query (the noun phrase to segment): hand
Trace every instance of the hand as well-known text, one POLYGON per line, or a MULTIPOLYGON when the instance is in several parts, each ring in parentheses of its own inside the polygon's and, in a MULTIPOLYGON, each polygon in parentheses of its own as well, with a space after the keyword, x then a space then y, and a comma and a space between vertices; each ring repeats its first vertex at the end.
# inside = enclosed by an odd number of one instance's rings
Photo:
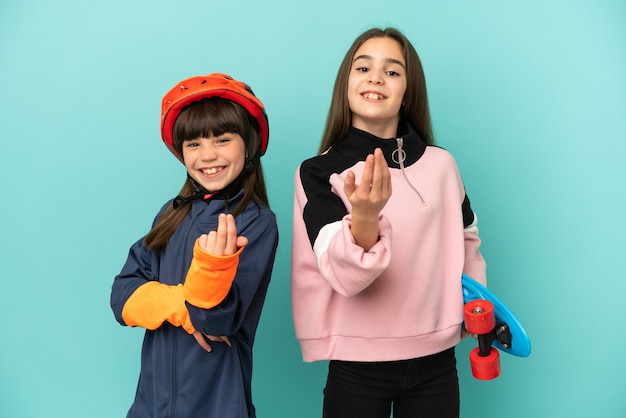
POLYGON ((201 249, 210 254, 218 256, 225 256, 234 254, 238 249, 247 245, 248 241, 246 237, 237 235, 236 227, 234 217, 230 214, 220 214, 218 218, 218 224, 217 229, 206 234, 201 235, 198 242, 201 249))
POLYGON ((462 328, 461 333, 461 340, 463 340, 469 336, 470 336, 474 339, 477 340, 478 338, 477 334, 471 334, 464 328, 462 328))
POLYGON ((367 251, 378 241, 378 221, 380 213, 392 194, 391 177, 390 172, 382 151, 378 147, 373 153, 367 156, 360 184, 356 184, 356 175, 350 170, 344 181, 344 191, 352 206, 352 233, 357 243, 367 251))
POLYGON ((227 336, 215 336, 204 334, 199 331, 196 331, 192 334, 200 346, 208 352, 212 351, 211 345, 206 341, 205 337, 214 342, 222 342, 226 343, 229 347, 233 347, 232 346, 229 339, 227 336))
POLYGON ((377 148, 374 153, 367 156, 360 184, 356 184, 355 172, 349 171, 344 182, 344 192, 348 198, 352 205, 352 214, 358 213, 360 216, 378 218, 380 212, 386 204, 392 193, 390 172, 383 154, 381 150, 377 148))

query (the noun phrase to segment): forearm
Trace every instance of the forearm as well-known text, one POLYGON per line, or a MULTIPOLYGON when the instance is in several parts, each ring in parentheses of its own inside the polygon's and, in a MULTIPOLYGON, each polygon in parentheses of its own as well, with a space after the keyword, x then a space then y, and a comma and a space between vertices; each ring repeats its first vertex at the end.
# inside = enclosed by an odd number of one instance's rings
POLYGON ((355 241, 356 245, 362 247, 365 252, 369 251, 379 239, 379 216, 366 215, 362 215, 358 213, 352 213, 352 222, 350 226, 350 229, 355 241))
POLYGON ((186 301, 195 306, 204 309, 210 309, 216 306, 224 300, 230 290, 237 271, 239 260, 239 256, 243 249, 242 247, 232 255, 224 256, 216 256, 203 251, 197 241, 194 247, 194 256, 186 277, 184 288, 184 297, 186 301))
POLYGON ((137 289, 126 302, 122 311, 122 317, 127 326, 137 326, 152 330, 159 328, 166 321, 175 326, 179 326, 185 329, 190 334, 195 331, 189 318, 189 314, 185 305, 185 301, 183 293, 183 285, 171 286, 155 281, 151 281, 137 288, 137 289))
MULTIPOLYGON (((254 219, 253 228, 246 229, 245 225, 241 227, 249 241, 242 253, 230 260, 216 260, 227 262, 214 272, 215 283, 206 285, 217 288, 215 292, 208 288, 201 292, 193 302, 191 297, 187 297, 187 305, 191 318, 196 329, 211 335, 226 335, 231 336, 240 333, 244 323, 257 323, 253 318, 258 318, 265 298, 265 294, 271 277, 278 240, 278 231, 274 216, 268 211, 262 211, 262 215, 254 219), (231 268, 225 268, 232 262, 231 268), (204 293, 208 297, 201 297, 204 293)), ((186 289, 189 282, 185 282, 186 289)))
POLYGON ((348 297, 356 295, 368 287, 389 265, 391 258, 390 248, 391 244, 391 225, 386 217, 380 217, 376 242, 366 251, 356 241, 352 231, 352 220, 351 216, 347 216, 339 223, 332 224, 322 230, 314 246, 314 250, 321 275, 336 292, 348 297))

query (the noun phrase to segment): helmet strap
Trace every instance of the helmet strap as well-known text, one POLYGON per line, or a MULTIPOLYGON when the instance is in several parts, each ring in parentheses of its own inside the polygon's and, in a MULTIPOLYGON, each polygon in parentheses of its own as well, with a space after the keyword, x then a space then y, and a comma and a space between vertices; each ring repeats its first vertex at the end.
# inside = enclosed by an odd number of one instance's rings
POLYGON ((236 178, 227 186, 223 189, 212 193, 207 190, 187 173, 187 176, 192 182, 195 194, 186 197, 179 195, 174 198, 172 203, 173 209, 177 209, 182 204, 186 204, 195 200, 202 200, 208 203, 210 201, 215 199, 226 200, 233 196, 241 190, 244 178, 254 171, 260 157, 260 152, 257 152, 252 159, 246 158, 244 168, 236 178))

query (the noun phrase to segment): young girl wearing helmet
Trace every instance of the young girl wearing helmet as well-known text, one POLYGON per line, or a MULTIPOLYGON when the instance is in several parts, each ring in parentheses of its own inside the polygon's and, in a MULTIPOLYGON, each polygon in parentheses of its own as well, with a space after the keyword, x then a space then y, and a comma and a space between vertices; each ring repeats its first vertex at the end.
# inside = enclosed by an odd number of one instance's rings
POLYGON ((327 382, 324 391, 324 417, 389 418, 392 413, 395 418, 422 416, 452 418, 459 416, 459 393, 454 348, 462 336, 463 304, 461 278, 463 271, 485 283, 485 262, 480 253, 475 217, 454 159, 448 152, 433 145, 424 74, 417 53, 405 36, 395 29, 371 29, 359 36, 346 54, 338 72, 319 155, 302 163, 296 174, 292 261, 292 291, 295 328, 305 361, 330 360, 327 382))
POLYGON ((181 81, 165 95, 162 102, 161 133, 165 145, 187 168, 187 177, 179 195, 165 204, 157 216, 149 233, 131 247, 127 261, 112 285, 111 306, 119 324, 145 328, 140 374, 135 399, 128 413, 128 418, 187 417, 241 418, 256 417, 251 395, 252 349, 256 331, 273 267, 278 238, 276 219, 269 206, 260 159, 267 147, 269 134, 268 122, 263 105, 248 86, 224 74, 215 73, 202 77, 194 77, 181 81))

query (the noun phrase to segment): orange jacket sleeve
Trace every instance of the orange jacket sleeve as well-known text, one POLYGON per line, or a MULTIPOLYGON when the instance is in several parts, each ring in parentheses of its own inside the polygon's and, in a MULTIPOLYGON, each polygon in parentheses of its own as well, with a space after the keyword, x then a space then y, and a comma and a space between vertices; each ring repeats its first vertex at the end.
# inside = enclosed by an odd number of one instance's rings
POLYGON ((130 326, 139 326, 151 330, 157 329, 166 321, 170 322, 172 325, 181 327, 190 334, 194 333, 195 329, 191 323, 185 303, 182 284, 175 286, 168 285, 155 281, 150 281, 136 289, 135 291, 126 302, 122 311, 122 317, 126 324, 130 326))
POLYGON ((194 256, 187 274, 184 286, 184 294, 186 301, 195 306, 200 308, 207 309, 213 308, 223 301, 229 292, 236 274, 239 261, 239 254, 243 251, 243 247, 233 254, 228 256, 218 256, 207 253, 199 247, 197 240, 194 246, 194 256))

